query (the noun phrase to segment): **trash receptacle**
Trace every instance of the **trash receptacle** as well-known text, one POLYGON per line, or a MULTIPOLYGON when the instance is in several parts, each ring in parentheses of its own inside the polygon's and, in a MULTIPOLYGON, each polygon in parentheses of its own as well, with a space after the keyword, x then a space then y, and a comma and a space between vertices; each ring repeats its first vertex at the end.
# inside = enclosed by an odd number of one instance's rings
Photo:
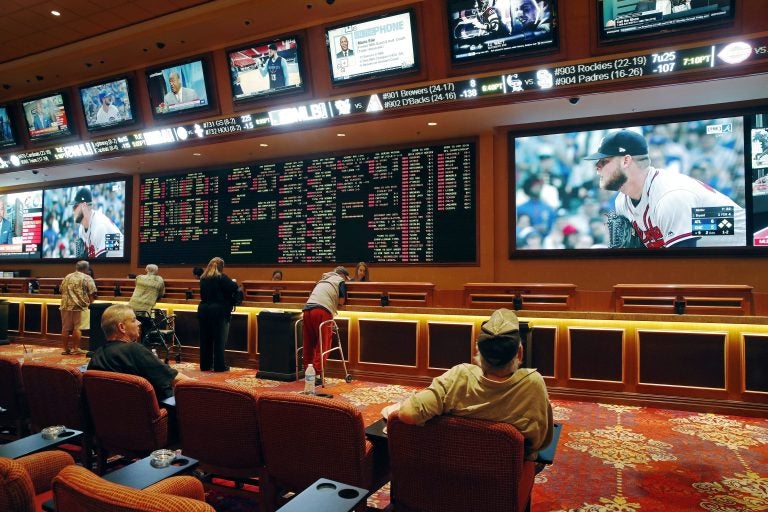
MULTIPOLYGON (((302 312, 262 311, 257 316, 258 326, 259 369, 256 377, 283 381, 296 381, 296 356, 295 325, 302 317, 302 312)), ((300 339, 298 345, 301 345, 300 339)))

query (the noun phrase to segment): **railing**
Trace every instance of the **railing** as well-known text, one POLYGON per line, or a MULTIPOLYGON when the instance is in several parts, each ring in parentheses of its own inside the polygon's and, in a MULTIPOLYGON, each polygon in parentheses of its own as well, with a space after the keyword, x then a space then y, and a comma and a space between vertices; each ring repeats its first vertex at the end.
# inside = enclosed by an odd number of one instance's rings
POLYGON ((730 315, 753 315, 754 305, 751 286, 743 285, 670 285, 636 284, 618 284, 613 287, 615 310, 619 312, 648 313, 730 315))
POLYGON ((573 310, 576 306, 576 285, 570 284, 550 283, 469 283, 464 285, 464 306, 471 308, 499 308, 504 307, 517 310, 573 310))

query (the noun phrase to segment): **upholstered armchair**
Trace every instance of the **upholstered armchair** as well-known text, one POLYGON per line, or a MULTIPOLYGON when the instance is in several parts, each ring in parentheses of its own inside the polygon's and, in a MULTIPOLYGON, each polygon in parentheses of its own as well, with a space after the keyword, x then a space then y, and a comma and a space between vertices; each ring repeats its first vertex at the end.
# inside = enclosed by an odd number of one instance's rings
MULTIPOLYGON (((262 447, 267 475, 266 498, 269 507, 277 505, 277 490, 301 492, 318 479, 322 477, 374 491, 388 481, 388 466, 387 455, 374 447, 365 437, 365 428, 361 412, 349 403, 341 400, 290 393, 264 392, 259 397, 257 405, 262 438, 262 447)), ((357 510, 366 510, 364 500, 357 510)))
POLYGON ((42 504, 51 497, 51 481, 64 467, 75 464, 73 458, 65 452, 55 450, 42 452, 14 459, 0 458, 0 510, 11 512, 32 512, 41 510, 42 504))
POLYGON ((175 388, 176 414, 179 431, 184 453, 198 460, 200 469, 214 475, 240 482, 262 479, 264 468, 261 445, 260 429, 257 412, 257 392, 243 387, 221 383, 186 380, 178 382, 175 388))
POLYGON ((168 411, 160 408, 153 388, 149 382, 142 377, 120 373, 89 370, 83 374, 83 383, 95 434, 95 441, 98 458, 98 470, 100 475, 104 473, 107 457, 111 454, 118 454, 132 459, 147 456, 154 450, 166 447, 168 440, 168 411))
POLYGON ((391 502, 396 512, 425 512, 437 510, 448 512, 482 511, 487 512, 522 512, 529 509, 535 470, 534 462, 524 460, 524 437, 514 426, 506 423, 444 415, 433 418, 422 427, 401 422, 396 412, 389 417, 387 431, 391 470, 391 502))
POLYGON ((38 362, 26 362, 21 369, 29 410, 30 422, 33 432, 37 432, 46 427, 54 425, 63 425, 83 432, 81 439, 81 462, 86 468, 91 468, 92 428, 90 417, 84 397, 82 382, 82 373, 77 369, 62 365, 38 362))
POLYGON ((202 483, 194 477, 188 476, 170 477, 144 489, 139 490, 110 482, 77 465, 64 468, 53 480, 53 492, 57 510, 71 512, 213 512, 214 508, 204 502, 204 489, 202 483))
POLYGON ((12 439, 20 438, 27 434, 28 411, 21 372, 21 366, 17 358, 0 356, 0 425, 11 427, 13 431, 12 439))

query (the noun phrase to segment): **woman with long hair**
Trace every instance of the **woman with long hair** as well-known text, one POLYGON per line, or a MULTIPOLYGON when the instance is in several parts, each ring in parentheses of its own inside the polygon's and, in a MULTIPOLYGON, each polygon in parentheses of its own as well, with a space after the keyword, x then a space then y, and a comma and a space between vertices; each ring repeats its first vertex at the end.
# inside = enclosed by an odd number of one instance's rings
POLYGON ((354 272, 354 276, 352 281, 359 282, 366 282, 370 281, 368 264, 362 261, 357 264, 354 272))
POLYGON ((200 371, 207 371, 224 372, 229 370, 225 360, 225 346, 227 342, 232 311, 237 302, 238 284, 223 272, 224 266, 224 259, 215 256, 208 264, 200 279, 200 291, 201 299, 198 309, 198 316, 200 331, 200 371))

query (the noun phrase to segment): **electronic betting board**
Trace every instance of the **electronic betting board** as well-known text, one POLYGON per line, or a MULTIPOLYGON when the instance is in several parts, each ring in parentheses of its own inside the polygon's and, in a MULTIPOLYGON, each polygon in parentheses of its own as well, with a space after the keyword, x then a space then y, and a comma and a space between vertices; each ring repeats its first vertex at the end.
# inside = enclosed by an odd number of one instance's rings
POLYGON ((386 91, 283 107, 268 111, 259 111, 170 127, 161 128, 68 145, 0 156, 0 169, 32 167, 81 159, 105 158, 167 146, 179 145, 189 141, 239 134, 247 134, 270 128, 321 122, 340 117, 391 112, 431 105, 459 108, 458 104, 478 99, 554 90, 583 90, 593 85, 634 80, 651 80, 656 77, 707 69, 719 69, 768 58, 768 36, 759 39, 729 42, 690 48, 649 51, 615 57, 607 57, 586 62, 547 66, 508 72, 502 74, 394 89, 386 91))
POLYGON ((203 170, 164 176, 143 176, 140 183, 139 254, 141 263, 200 264, 215 256, 223 257, 228 263, 255 264, 305 264, 363 260, 373 263, 475 263, 477 259, 476 226, 476 150, 474 142, 458 142, 426 147, 413 147, 264 163, 254 163, 214 170, 203 170))

